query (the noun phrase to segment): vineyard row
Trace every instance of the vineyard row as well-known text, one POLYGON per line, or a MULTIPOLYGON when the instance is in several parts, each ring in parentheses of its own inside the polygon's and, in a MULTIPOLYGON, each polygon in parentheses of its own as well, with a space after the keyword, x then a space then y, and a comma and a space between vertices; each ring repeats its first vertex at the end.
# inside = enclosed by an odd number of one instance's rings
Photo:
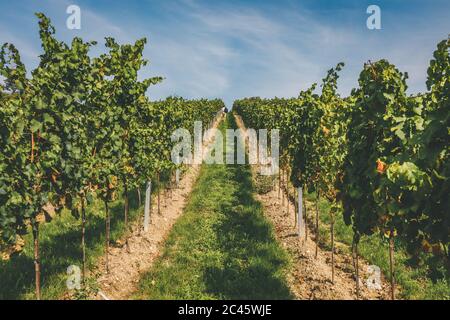
POLYGON ((97 198, 104 202, 106 225, 106 255, 109 247, 110 210, 108 205, 121 195, 124 199, 124 222, 128 223, 129 201, 129 190, 138 189, 152 179, 159 181, 161 176, 169 177, 176 168, 170 157, 172 148, 171 133, 178 128, 192 128, 195 120, 209 125, 224 106, 222 100, 187 100, 177 97, 170 97, 163 101, 151 102, 146 95, 147 88, 163 80, 159 77, 140 80, 139 73, 148 62, 142 56, 147 39, 141 39, 132 44, 118 45, 113 38, 106 38, 106 53, 91 58, 90 49, 97 44, 74 38, 70 44, 57 40, 54 27, 46 16, 39 12, 39 33, 43 51, 38 66, 29 75, 21 60, 19 52, 13 44, 3 44, 0 53, 0 251, 4 260, 23 249, 25 233, 32 232, 34 243, 34 260, 36 280, 36 296, 40 298, 39 224, 49 221, 64 208, 71 210, 72 214, 82 220, 80 235, 82 251, 83 275, 86 271, 85 229, 88 222, 85 208, 97 198))
POLYGON ((450 184, 450 100, 450 59, 449 55, 450 39, 439 43, 428 68, 427 92, 414 95, 406 95, 408 75, 385 60, 366 63, 359 77, 359 87, 353 90, 350 96, 343 98, 336 92, 339 73, 345 64, 340 63, 328 72, 321 85, 321 92, 317 93, 316 84, 301 93, 298 98, 285 99, 281 98, 270 99, 248 98, 235 101, 233 110, 242 117, 246 125, 253 128, 280 129, 280 166, 287 172, 294 187, 316 193, 317 198, 324 197, 332 203, 330 213, 332 239, 336 213, 342 211, 345 223, 353 228, 353 249, 356 256, 360 236, 378 234, 389 242, 392 292, 394 297, 394 243, 399 241, 404 244, 416 263, 431 255, 438 261, 437 266, 450 272, 450 208, 449 204, 450 184))

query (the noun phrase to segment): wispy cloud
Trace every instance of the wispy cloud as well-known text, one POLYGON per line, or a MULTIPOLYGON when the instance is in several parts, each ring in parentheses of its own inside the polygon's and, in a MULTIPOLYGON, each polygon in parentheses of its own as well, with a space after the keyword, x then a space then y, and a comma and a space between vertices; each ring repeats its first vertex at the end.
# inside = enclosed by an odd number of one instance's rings
POLYGON ((331 7, 328 1, 301 2, 295 1, 281 1, 276 3, 267 1, 249 2, 245 1, 213 2, 190 0, 166 1, 93 2, 89 0, 77 0, 82 10, 82 30, 74 31, 65 29, 65 9, 71 2, 50 0, 41 2, 28 2, 28 6, 12 3, 0 3, 0 42, 11 41, 18 45, 26 61, 31 65, 36 64, 40 49, 33 12, 42 11, 49 15, 56 25, 59 37, 68 41, 74 36, 80 36, 87 40, 96 40, 100 43, 93 53, 103 52, 103 37, 112 36, 121 42, 132 42, 144 36, 150 39, 145 53, 151 62, 150 66, 142 72, 141 77, 160 75, 166 80, 150 90, 149 95, 153 100, 174 94, 190 98, 203 97, 223 97, 229 105, 236 98, 257 95, 266 97, 277 96, 296 96, 300 90, 308 87, 314 82, 319 82, 329 68, 341 61, 347 62, 339 84, 341 94, 348 94, 357 83, 358 75, 365 61, 386 58, 403 70, 409 72, 411 92, 425 89, 426 69, 437 41, 445 37, 450 28, 448 13, 450 6, 449 2, 440 2, 436 8, 429 3, 416 2, 417 8, 406 7, 402 2, 379 1, 383 11, 383 31, 370 31, 365 27, 366 9, 364 1, 335 1, 331 7))

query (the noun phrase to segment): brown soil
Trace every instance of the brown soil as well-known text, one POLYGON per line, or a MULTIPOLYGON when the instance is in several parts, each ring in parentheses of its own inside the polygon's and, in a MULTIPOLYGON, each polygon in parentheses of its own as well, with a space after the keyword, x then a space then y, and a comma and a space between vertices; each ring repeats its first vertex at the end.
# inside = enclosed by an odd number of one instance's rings
MULTIPOLYGON (((314 231, 308 227, 308 237, 306 241, 303 231, 299 238, 295 224, 295 210, 293 202, 289 200, 289 215, 287 207, 288 202, 283 190, 279 199, 278 187, 263 195, 257 195, 257 199, 262 203, 265 215, 273 224, 276 238, 288 252, 291 258, 292 262, 287 278, 291 290, 297 299, 328 299, 348 300, 357 299, 353 262, 351 255, 343 252, 342 247, 347 245, 340 243, 336 243, 335 256, 335 273, 334 284, 331 280, 331 252, 319 247, 316 259, 315 254, 314 231)), ((359 257, 360 291, 360 299, 388 299, 390 288, 382 276, 381 290, 369 289, 366 285, 369 264, 359 257)), ((312 204, 307 203, 308 216, 311 220, 313 209, 312 204)), ((237 116, 236 121, 239 127, 246 129, 241 119, 237 116)), ((252 172, 256 173, 256 165, 252 172)))
MULTIPOLYGON (((119 240, 116 246, 111 246, 109 252, 109 273, 106 273, 105 260, 103 256, 90 275, 95 275, 100 290, 92 299, 109 299, 113 300, 128 299, 132 293, 138 290, 138 284, 141 274, 151 268, 155 260, 160 254, 166 239, 172 227, 183 211, 187 202, 189 195, 198 176, 200 169, 200 165, 192 165, 180 180, 179 187, 165 192, 161 192, 161 201, 160 214, 157 213, 157 198, 152 196, 151 222, 148 234, 144 232, 141 219, 133 223, 131 227, 131 231, 127 238, 129 246, 125 245, 126 239, 119 240)), ((219 117, 214 126, 217 127, 221 120, 219 117)), ((210 145, 211 139, 205 143, 205 146, 210 145)))

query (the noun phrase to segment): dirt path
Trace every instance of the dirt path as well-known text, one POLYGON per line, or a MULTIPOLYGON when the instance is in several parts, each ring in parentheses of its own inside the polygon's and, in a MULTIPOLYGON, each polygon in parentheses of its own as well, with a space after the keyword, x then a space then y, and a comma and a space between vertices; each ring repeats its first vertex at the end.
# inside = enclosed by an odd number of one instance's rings
MULTIPOLYGON (((106 299, 117 300, 128 299, 130 295, 138 289, 137 285, 139 281, 141 273, 149 269, 160 254, 164 242, 172 227, 185 208, 186 203, 200 170, 200 165, 192 165, 180 180, 179 187, 167 192, 161 192, 161 201, 160 214, 157 213, 157 204, 156 197, 152 198, 151 221, 149 232, 145 233, 143 230, 141 218, 134 222, 131 228, 131 232, 128 236, 128 249, 124 244, 126 239, 120 240, 121 245, 111 246, 109 253, 109 274, 105 270, 105 257, 102 257, 92 273, 96 275, 97 281, 99 288, 99 293, 92 299, 106 299)), ((216 121, 213 127, 217 127, 222 119, 222 117, 216 121)), ((204 145, 207 146, 211 144, 212 136, 204 145)))
MULTIPOLYGON (((273 224, 277 239, 289 253, 292 258, 292 266, 288 275, 288 281, 291 289, 297 299, 333 299, 346 300, 357 299, 352 257, 338 249, 346 244, 336 243, 335 260, 335 283, 331 283, 331 253, 319 247, 317 260, 315 256, 314 232, 309 229, 309 236, 306 242, 304 236, 299 239, 295 226, 295 208, 293 203, 289 201, 289 215, 286 203, 282 204, 283 200, 278 197, 278 190, 273 190, 263 195, 257 195, 257 199, 263 204, 265 214, 273 224)), ((368 263, 361 258, 359 260, 360 272, 360 299, 387 299, 389 295, 389 287, 383 278, 380 290, 370 289, 364 284, 368 278, 368 263)), ((237 116, 236 121, 239 127, 245 130, 245 127, 241 119, 237 116)), ((312 207, 307 205, 309 212, 313 212, 312 207)), ((255 175, 256 168, 252 171, 255 175)))

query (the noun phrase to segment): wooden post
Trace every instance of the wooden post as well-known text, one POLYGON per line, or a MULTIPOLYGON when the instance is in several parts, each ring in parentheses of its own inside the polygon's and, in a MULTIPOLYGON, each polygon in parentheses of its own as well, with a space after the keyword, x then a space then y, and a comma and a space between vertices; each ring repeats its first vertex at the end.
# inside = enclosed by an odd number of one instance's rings
POLYGON ((394 267, 394 235, 392 230, 390 231, 389 242, 389 252, 390 268, 390 272, 391 292, 391 299, 394 300, 395 300, 395 286, 394 267))
POLYGON ((287 191, 286 189, 287 195, 287 215, 289 218, 290 210, 290 199, 289 188, 287 185, 287 191))
POLYGON ((298 199, 298 188, 295 188, 294 186, 294 218, 295 220, 294 225, 294 229, 297 228, 298 220, 298 207, 297 203, 298 199))
POLYGON ((353 253, 353 259, 355 271, 356 289, 356 294, 358 300, 360 296, 359 277, 359 270, 358 251, 358 243, 353 239, 352 249, 353 253))
POLYGON ((332 282, 334 285, 335 271, 334 246, 334 214, 332 214, 331 229, 331 255, 332 273, 332 282))
POLYGON ((36 219, 33 219, 32 227, 34 244, 34 254, 35 276, 35 288, 36 298, 37 300, 41 300, 41 278, 40 261, 39 240, 39 223, 36 219))
POLYGON ((128 223, 129 205, 129 201, 128 190, 126 180, 124 183, 124 220, 125 228, 127 227, 128 223))
POLYGON ((281 187, 281 183, 282 171, 280 168, 278 176, 278 199, 280 199, 281 187))
POLYGON ((161 191, 160 178, 160 174, 158 171, 157 178, 158 193, 157 197, 158 199, 157 211, 159 215, 160 213, 160 197, 161 191))
MULTIPOLYGON (((124 213, 124 220, 125 230, 126 234, 128 231, 128 226, 129 206, 129 197, 127 184, 125 179, 124 184, 124 208, 125 206, 124 213)), ((125 236, 125 245, 128 252, 130 252, 130 249, 128 239, 128 234, 127 234, 125 236)))
POLYGON ((106 263, 105 261, 106 267, 106 272, 109 273, 109 254, 110 234, 110 215, 109 211, 108 202, 106 201, 104 201, 105 206, 106 218, 106 243, 105 248, 106 252, 105 257, 106 255, 106 263))
POLYGON ((289 203, 290 205, 289 196, 289 187, 288 170, 290 169, 286 169, 285 174, 285 185, 287 201, 287 212, 289 216, 289 203))
POLYGON ((150 218, 151 198, 151 189, 152 185, 151 181, 149 181, 147 182, 145 198, 144 215, 144 232, 148 232, 150 222, 150 218))
POLYGON ((355 246, 356 262, 356 272, 357 290, 357 296, 359 299, 360 295, 360 285, 359 268, 359 255, 358 248, 358 244, 357 242, 355 246))
POLYGON ((170 199, 173 199, 173 194, 174 182, 173 180, 174 176, 172 172, 170 172, 169 179, 169 187, 170 199))
POLYGON ((85 284, 86 274, 86 242, 85 240, 86 220, 85 199, 84 194, 81 198, 81 204, 82 232, 82 237, 81 241, 82 251, 82 272, 83 284, 85 284))
POLYGON ((316 237, 315 255, 316 260, 318 256, 319 232, 319 210, 318 206, 319 200, 319 192, 317 188, 316 193, 316 225, 315 229, 316 233, 316 237))
POLYGON ((302 197, 302 201, 304 210, 305 211, 304 216, 305 224, 304 222, 305 226, 305 241, 307 241, 308 237, 308 222, 307 209, 306 204, 305 197, 302 197))
POLYGON ((138 200, 138 206, 140 207, 142 202, 141 199, 142 201, 141 196, 141 192, 140 185, 137 190, 138 200))
POLYGON ((298 187, 298 217, 297 222, 298 234, 299 238, 301 235, 301 225, 303 217, 303 205, 302 207, 303 199, 303 189, 302 187, 298 187))

